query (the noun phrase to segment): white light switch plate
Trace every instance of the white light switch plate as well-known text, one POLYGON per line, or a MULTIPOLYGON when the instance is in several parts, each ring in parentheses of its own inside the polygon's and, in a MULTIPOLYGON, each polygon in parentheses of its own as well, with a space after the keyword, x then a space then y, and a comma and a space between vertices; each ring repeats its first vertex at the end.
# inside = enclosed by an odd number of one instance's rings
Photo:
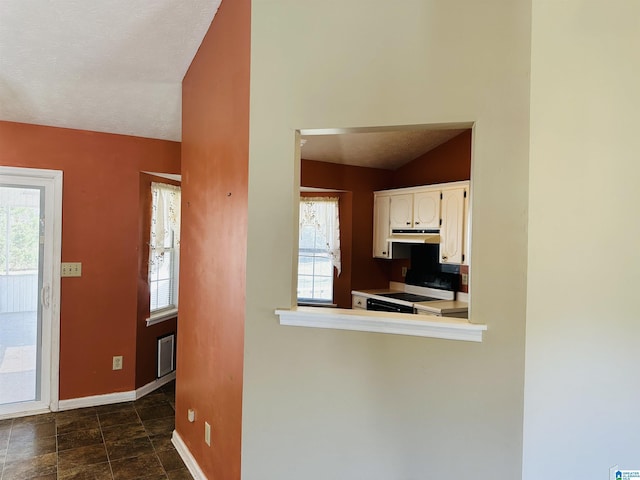
POLYGON ((63 262, 61 265, 61 277, 82 277, 82 266, 81 262, 63 262))

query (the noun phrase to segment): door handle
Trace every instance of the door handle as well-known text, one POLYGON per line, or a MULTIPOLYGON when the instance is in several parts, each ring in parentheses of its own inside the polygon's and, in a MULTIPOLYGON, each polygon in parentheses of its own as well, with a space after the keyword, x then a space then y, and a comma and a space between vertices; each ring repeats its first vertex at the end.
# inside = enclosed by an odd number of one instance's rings
POLYGON ((44 308, 49 308, 50 304, 50 285, 46 283, 41 290, 41 303, 44 308))

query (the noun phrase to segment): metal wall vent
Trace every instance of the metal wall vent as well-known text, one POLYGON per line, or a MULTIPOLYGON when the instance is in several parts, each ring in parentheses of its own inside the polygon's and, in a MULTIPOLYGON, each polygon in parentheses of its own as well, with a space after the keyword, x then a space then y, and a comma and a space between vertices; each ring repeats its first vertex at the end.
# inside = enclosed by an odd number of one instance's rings
POLYGON ((157 377, 159 378, 175 370, 175 334, 171 334, 158 338, 157 354, 157 377))

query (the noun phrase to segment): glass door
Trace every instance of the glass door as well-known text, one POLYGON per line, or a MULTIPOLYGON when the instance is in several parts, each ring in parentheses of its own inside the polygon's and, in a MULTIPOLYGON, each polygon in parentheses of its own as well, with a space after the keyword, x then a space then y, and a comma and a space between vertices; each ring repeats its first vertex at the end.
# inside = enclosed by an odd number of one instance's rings
POLYGON ((28 169, 9 169, 2 167, 0 171, 0 417, 51 410, 57 400, 57 349, 51 348, 55 338, 57 346, 58 320, 57 316, 59 300, 53 297, 59 290, 59 282, 53 282, 55 258, 53 244, 56 220, 53 207, 55 186, 50 180, 39 176, 31 177, 14 174, 33 173, 28 169))

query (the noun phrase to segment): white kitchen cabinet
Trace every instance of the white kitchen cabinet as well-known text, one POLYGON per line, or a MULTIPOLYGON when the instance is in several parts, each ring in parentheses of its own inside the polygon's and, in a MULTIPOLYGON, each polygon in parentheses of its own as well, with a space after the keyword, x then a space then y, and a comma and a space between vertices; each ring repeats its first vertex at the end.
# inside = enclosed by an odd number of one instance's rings
POLYGON ((435 189, 413 194, 413 227, 419 229, 437 229, 440 225, 440 189, 435 189))
POLYGON ((410 258, 410 243, 387 242, 392 229, 413 230, 439 230, 440 238, 440 262, 451 264, 467 264, 468 260, 469 215, 467 193, 469 189, 469 181, 449 183, 380 191, 374 193, 374 226, 373 255, 377 258, 410 258))
POLYGON ((412 228, 413 224, 413 194, 404 194, 400 195, 390 195, 390 229, 405 229, 412 228))
POLYGON ((373 256, 377 258, 391 258, 390 246, 387 240, 390 234, 390 195, 378 195, 377 192, 374 196, 373 242, 373 256))
POLYGON ((361 309, 366 310, 367 305, 366 301, 366 297, 358 295, 353 294, 352 297, 352 309, 361 309))
POLYGON ((470 243, 470 233, 471 227, 470 220, 471 222, 469 206, 470 198, 470 193, 468 188, 464 200, 464 223, 463 230, 464 228, 463 237, 463 258, 462 265, 469 265, 470 243))
POLYGON ((440 210, 440 190, 428 190, 414 193, 402 194, 395 194, 391 195, 390 210, 390 229, 435 229, 439 228, 440 210))
POLYGON ((465 215, 464 207, 467 187, 458 187, 460 188, 442 189, 441 212, 441 217, 442 221, 440 229, 440 263, 461 264, 463 260, 464 231, 465 215))

